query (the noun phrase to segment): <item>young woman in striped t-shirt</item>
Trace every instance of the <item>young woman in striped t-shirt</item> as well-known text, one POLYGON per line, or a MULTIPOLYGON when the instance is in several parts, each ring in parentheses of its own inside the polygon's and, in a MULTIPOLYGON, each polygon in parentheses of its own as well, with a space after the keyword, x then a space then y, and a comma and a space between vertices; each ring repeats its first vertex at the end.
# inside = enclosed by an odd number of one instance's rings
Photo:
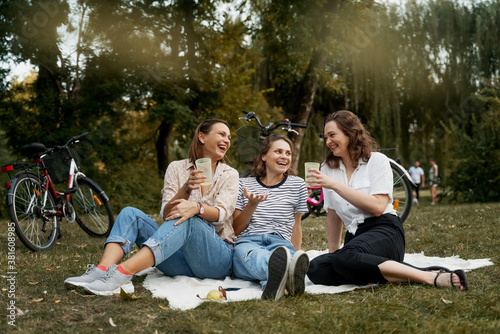
POLYGON ((262 298, 277 300, 284 296, 286 287, 290 295, 296 295, 305 291, 305 278, 309 265, 309 260, 306 253, 300 250, 302 234, 300 225, 302 213, 307 211, 306 201, 307 197, 307 190, 303 179, 296 177, 291 169, 292 154, 291 141, 285 136, 277 134, 272 134, 264 140, 262 148, 254 163, 252 170, 253 177, 240 179, 238 199, 233 217, 233 227, 238 238, 235 246, 233 262, 233 270, 234 276, 242 279, 259 281, 264 289, 262 298))

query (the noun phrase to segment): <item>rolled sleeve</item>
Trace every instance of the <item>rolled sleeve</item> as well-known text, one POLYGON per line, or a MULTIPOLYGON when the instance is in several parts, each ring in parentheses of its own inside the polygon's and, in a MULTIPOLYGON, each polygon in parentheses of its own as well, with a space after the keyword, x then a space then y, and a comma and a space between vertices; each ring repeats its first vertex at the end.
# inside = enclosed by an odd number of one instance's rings
POLYGON ((391 195, 393 191, 393 175, 392 170, 390 166, 389 160, 382 154, 371 154, 373 156, 368 165, 369 169, 370 187, 370 194, 373 195, 380 194, 384 194, 391 195))
POLYGON ((223 172, 221 176, 221 182, 218 194, 215 198, 213 206, 219 210, 219 216, 218 223, 222 223, 227 220, 231 217, 235 209, 237 199, 238 195, 239 183, 239 176, 236 170, 232 169, 228 169, 223 172))
POLYGON ((162 201, 161 205, 160 216, 163 217, 164 208, 169 201, 176 195, 180 188, 187 180, 189 176, 189 169, 185 167, 189 165, 189 163, 185 161, 175 161, 170 163, 166 171, 164 179, 164 186, 161 191, 162 197, 162 201))

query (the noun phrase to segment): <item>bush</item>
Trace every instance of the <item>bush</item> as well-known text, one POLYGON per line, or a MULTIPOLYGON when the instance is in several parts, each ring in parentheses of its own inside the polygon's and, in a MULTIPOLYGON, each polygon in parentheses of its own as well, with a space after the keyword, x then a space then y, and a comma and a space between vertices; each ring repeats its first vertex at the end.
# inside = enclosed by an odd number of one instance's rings
POLYGON ((456 153, 459 160, 457 166, 450 177, 450 185, 456 199, 471 202, 487 202, 500 201, 500 140, 498 135, 500 132, 500 90, 498 89, 484 91, 481 95, 477 96, 478 99, 484 102, 485 111, 477 117, 473 115, 470 120, 459 129, 455 128, 456 140, 456 153))

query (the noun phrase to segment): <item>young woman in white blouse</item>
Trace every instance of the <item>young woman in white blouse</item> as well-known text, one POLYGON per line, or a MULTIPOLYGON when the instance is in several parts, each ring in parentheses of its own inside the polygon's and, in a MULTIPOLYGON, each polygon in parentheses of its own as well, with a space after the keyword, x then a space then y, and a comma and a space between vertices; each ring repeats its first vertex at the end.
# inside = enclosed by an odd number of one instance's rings
POLYGON ((238 172, 225 163, 225 155, 230 147, 230 130, 226 121, 214 119, 207 119, 199 125, 193 138, 187 159, 172 162, 167 168, 162 193, 162 204, 160 214, 164 221, 161 227, 145 213, 135 208, 127 207, 120 212, 105 244, 104 252, 98 265, 91 268, 83 276, 67 278, 65 284, 67 288, 83 287, 88 294, 109 295, 120 292, 120 287, 130 294, 134 289, 131 280, 134 274, 147 268, 154 266, 168 276, 184 275, 193 277, 219 279, 232 274, 232 259, 235 237, 232 225, 232 217, 238 193, 238 172), (212 158, 213 182, 209 185, 201 185, 206 179, 201 170, 196 169, 195 162, 199 158, 212 158), (129 253, 135 243, 142 249, 127 260, 119 264, 123 257, 129 253))
POLYGON ((324 206, 327 211, 327 236, 329 253, 313 259, 307 275, 313 283, 327 285, 355 284, 360 285, 393 282, 411 282, 442 287, 455 287, 461 290, 468 288, 466 275, 463 270, 451 271, 443 267, 416 268, 403 263, 405 247, 404 230, 401 220, 397 216, 392 204, 393 178, 389 162, 385 155, 375 152, 377 145, 356 115, 349 111, 339 111, 326 116, 324 125, 325 160, 320 171, 312 170, 307 177, 316 177, 312 184, 323 188, 325 201, 324 206), (343 248, 340 247, 343 224, 347 230, 343 248))
POLYGON ((253 281, 259 281, 263 288, 262 299, 269 299, 278 300, 284 296, 286 289, 290 295, 295 295, 305 292, 305 277, 309 264, 308 254, 301 250, 301 241, 302 237, 301 220, 302 213, 307 211, 306 201, 307 197, 307 190, 303 179, 296 176, 291 168, 292 156, 292 144, 289 138, 280 134, 272 134, 264 140, 261 151, 255 160, 252 170, 252 177, 240 179, 239 193, 234 215, 234 229, 238 238, 235 245, 233 264, 233 273, 235 277, 253 281))

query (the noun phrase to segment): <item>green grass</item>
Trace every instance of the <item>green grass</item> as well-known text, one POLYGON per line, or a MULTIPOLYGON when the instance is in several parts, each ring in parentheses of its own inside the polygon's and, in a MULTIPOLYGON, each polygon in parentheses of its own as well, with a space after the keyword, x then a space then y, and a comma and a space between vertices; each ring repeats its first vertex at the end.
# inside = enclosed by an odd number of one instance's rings
MULTIPOLYGON (((222 303, 207 302, 193 310, 183 312, 169 309, 167 300, 152 298, 150 293, 142 287, 142 277, 134 278, 138 300, 129 301, 116 297, 85 296, 81 291, 72 292, 64 289, 63 280, 67 277, 82 274, 87 263, 94 263, 99 260, 103 240, 90 238, 74 223, 63 226, 63 236, 54 249, 44 253, 31 253, 18 242, 16 253, 16 268, 15 305, 26 314, 16 316, 15 327, 8 326, 4 315, 9 304, 7 278, 7 221, 1 221, 0 238, 0 265, 2 277, 1 307, 2 313, 0 332, 6 327, 8 332, 93 333, 97 332, 116 333, 142 332, 151 333, 319 333, 499 333, 500 327, 500 204, 473 204, 463 205, 441 204, 430 206, 428 198, 423 197, 420 206, 413 210, 405 225, 406 229, 407 253, 424 251, 428 256, 445 256, 458 255, 463 259, 490 258, 496 265, 474 270, 468 273, 470 290, 466 292, 448 289, 439 289, 419 285, 391 284, 371 289, 360 289, 346 293, 318 295, 306 294, 296 298, 285 298, 278 302, 256 300, 222 303), (116 327, 110 326, 111 317, 116 327)), ((324 218, 309 218, 303 222, 304 249, 326 249, 324 218)))

